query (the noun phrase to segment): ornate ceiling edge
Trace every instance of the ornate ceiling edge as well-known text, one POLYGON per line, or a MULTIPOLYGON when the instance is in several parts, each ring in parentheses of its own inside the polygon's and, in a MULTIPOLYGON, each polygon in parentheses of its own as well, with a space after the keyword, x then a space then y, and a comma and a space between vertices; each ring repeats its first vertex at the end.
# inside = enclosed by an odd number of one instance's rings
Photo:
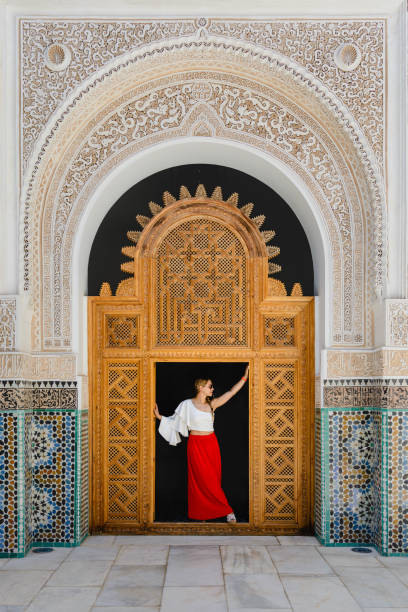
MULTIPOLYGON (((206 47, 221 48, 231 53, 245 57, 249 55, 260 62, 267 63, 280 72, 287 71, 293 79, 307 86, 310 91, 320 99, 348 133, 364 166, 367 170, 366 176, 373 192, 375 219, 375 282, 378 294, 383 290, 386 252, 385 245, 385 231, 382 213, 385 209, 385 197, 383 180, 373 151, 359 125, 342 102, 318 79, 309 73, 302 67, 277 52, 267 51, 252 44, 235 41, 229 39, 208 37, 204 40, 197 40, 197 36, 190 39, 170 41, 148 45, 129 54, 126 58, 119 57, 93 75, 71 94, 64 104, 53 116, 43 133, 42 142, 38 143, 35 154, 30 163, 30 168, 22 192, 22 201, 26 201, 21 230, 26 236, 30 215, 30 202, 34 180, 47 147, 58 128, 70 111, 90 90, 114 73, 149 56, 182 49, 206 47)), ((28 289, 28 255, 22 243, 25 266, 24 274, 25 280, 24 289, 28 289)))

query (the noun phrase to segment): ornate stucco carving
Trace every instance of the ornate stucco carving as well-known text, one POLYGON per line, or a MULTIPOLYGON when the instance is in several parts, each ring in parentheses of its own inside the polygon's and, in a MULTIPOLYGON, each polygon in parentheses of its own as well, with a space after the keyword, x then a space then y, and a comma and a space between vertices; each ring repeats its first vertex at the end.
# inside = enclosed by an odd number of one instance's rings
POLYGON ((381 349, 370 351, 339 351, 333 350, 327 351, 327 378, 334 378, 353 377, 351 378, 398 376, 408 376, 408 350, 388 349, 381 349))
POLYGON ((336 50, 334 54, 334 60, 336 64, 341 70, 346 71, 352 71, 357 68, 361 61, 361 52, 358 46, 352 43, 342 43, 336 50))
POLYGON ((101 74, 74 98, 67 101, 65 109, 47 137, 32 171, 31 181, 27 190, 26 223, 26 260, 31 262, 32 295, 35 303, 34 346, 59 349, 70 347, 70 273, 72 239, 83 208, 94 189, 112 168, 133 153, 161 141, 193 133, 198 120, 201 126, 209 125, 216 136, 246 143, 277 157, 301 178, 316 200, 321 218, 327 229, 331 262, 333 316, 332 321, 333 342, 360 345, 369 340, 365 309, 370 300, 368 286, 382 280, 382 187, 377 165, 364 136, 352 117, 331 93, 305 73, 296 73, 294 65, 284 59, 260 54, 256 49, 208 40, 182 46, 153 48, 139 55, 133 54, 125 64, 116 66, 106 74, 101 74), (40 257, 41 217, 45 231, 42 238, 43 261, 40 257), (368 276, 364 269, 364 257, 368 258, 368 276), (44 302, 40 301, 42 278, 44 302), (44 336, 39 333, 42 317, 44 336), (163 71, 174 74, 163 78, 163 71), (209 70, 198 70, 205 64, 209 70))
POLYGON ((11 351, 15 350, 16 334, 16 316, 17 300, 15 296, 0 296, 0 352, 7 351, 11 351))
POLYGON ((71 380, 76 378, 76 357, 73 355, 35 355, 14 352, 16 353, 6 353, 0 354, 0 379, 15 380, 15 379, 32 380, 71 380))
POLYGON ((151 19, 136 20, 44 19, 21 18, 20 23, 20 50, 21 64, 23 165, 25 165, 41 130, 64 99, 95 72, 113 60, 143 46, 156 42, 180 40, 193 36, 204 38, 210 36, 224 37, 228 40, 239 40, 282 54, 305 68, 342 100, 360 124, 380 161, 383 155, 384 137, 384 20, 303 20, 203 19, 151 19), (63 73, 54 73, 45 65, 44 54, 47 48, 56 43, 66 45, 72 55, 71 63, 63 73), (361 53, 360 63, 352 73, 339 69, 334 60, 335 52, 341 43, 356 44, 361 53), (361 104, 361 95, 366 102, 361 104))
POLYGON ((408 299, 386 299, 386 346, 403 347, 408 347, 408 299))

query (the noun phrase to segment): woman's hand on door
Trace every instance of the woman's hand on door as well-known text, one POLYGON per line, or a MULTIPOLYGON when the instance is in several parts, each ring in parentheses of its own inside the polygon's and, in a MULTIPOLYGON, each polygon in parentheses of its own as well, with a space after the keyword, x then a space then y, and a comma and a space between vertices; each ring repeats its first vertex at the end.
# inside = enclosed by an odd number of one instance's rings
POLYGON ((159 412, 159 410, 156 402, 154 409, 154 413, 155 417, 159 419, 160 421, 162 417, 162 416, 159 412))

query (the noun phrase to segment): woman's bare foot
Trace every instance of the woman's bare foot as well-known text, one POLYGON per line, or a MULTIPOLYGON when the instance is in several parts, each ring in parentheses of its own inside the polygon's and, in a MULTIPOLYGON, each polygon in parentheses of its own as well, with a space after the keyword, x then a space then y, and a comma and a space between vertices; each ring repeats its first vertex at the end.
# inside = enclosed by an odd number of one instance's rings
POLYGON ((226 518, 227 522, 230 523, 236 523, 237 521, 235 514, 233 512, 229 514, 228 514, 226 518))

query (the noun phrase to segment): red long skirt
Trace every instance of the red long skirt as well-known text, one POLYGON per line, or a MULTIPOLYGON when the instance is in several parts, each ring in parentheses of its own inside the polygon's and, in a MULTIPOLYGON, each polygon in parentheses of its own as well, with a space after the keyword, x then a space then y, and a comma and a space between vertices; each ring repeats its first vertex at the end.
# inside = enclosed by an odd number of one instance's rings
POLYGON ((207 435, 190 435, 188 439, 187 451, 188 471, 188 517, 197 520, 207 520, 221 517, 233 512, 221 487, 221 459, 218 441, 214 433, 207 435))

